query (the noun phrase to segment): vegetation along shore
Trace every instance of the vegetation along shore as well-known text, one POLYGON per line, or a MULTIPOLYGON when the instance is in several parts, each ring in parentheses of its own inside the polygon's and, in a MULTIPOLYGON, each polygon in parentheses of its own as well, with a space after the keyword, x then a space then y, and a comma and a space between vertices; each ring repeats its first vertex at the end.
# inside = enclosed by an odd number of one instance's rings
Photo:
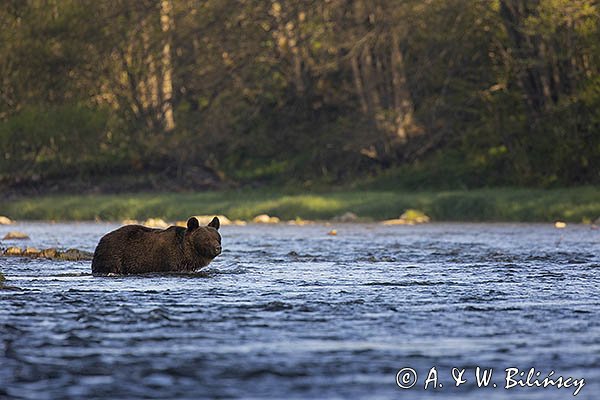
POLYGON ((558 220, 579 223, 594 223, 600 216, 600 188, 588 186, 568 189, 531 189, 513 188, 440 191, 414 191, 372 190, 362 191, 349 189, 324 193, 301 194, 271 190, 252 190, 218 191, 195 193, 152 193, 101 195, 70 195, 27 197, 9 200, 0 200, 0 215, 6 215, 19 220, 96 220, 117 221, 125 219, 141 220, 152 217, 163 218, 170 221, 182 220, 191 215, 206 214, 225 215, 232 219, 250 221, 259 214, 268 214, 284 220, 304 219, 311 220, 328 220, 338 218, 346 213, 356 214, 358 221, 378 221, 398 217, 408 209, 417 209, 430 216, 433 221, 493 221, 516 222, 552 222, 558 220))

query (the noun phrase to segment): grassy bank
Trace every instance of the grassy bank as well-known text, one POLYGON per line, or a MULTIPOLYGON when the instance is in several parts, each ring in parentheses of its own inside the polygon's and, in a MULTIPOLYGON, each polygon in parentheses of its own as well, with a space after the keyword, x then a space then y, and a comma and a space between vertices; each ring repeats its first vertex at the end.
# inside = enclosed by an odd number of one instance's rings
POLYGON ((376 220, 397 217, 407 208, 420 209, 432 217, 434 221, 499 221, 550 222, 558 219, 573 222, 588 222, 600 217, 600 188, 590 187, 546 190, 510 189, 487 189, 464 191, 422 192, 382 191, 363 191, 349 190, 326 193, 288 194, 265 190, 192 193, 175 193, 61 196, 50 196, 12 200, 0 200, 0 215, 6 215, 18 220, 119 220, 127 218, 142 219, 150 217, 159 217, 169 220, 180 220, 196 214, 224 214, 233 219, 250 219, 258 214, 265 213, 285 219, 329 219, 348 211, 356 213, 359 217, 376 220))

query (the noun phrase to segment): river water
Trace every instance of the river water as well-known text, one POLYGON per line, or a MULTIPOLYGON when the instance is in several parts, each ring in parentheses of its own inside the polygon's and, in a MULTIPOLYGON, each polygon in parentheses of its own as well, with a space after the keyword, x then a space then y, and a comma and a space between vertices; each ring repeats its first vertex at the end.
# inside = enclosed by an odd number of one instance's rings
MULTIPOLYGON (((434 224, 418 226, 385 226, 373 224, 342 224, 336 225, 222 227, 224 253, 199 274, 93 278, 89 262, 50 261, 21 258, 0 258, 0 269, 18 290, 0 290, 0 398, 44 399, 137 398, 238 398, 511 399, 597 399, 600 394, 600 230, 573 224, 562 230, 543 224, 434 224), (507 368, 516 368, 526 376, 531 367, 539 381, 548 376, 585 380, 576 397, 572 379, 570 388, 506 387, 507 368), (398 371, 417 373, 417 383, 410 389, 401 389, 396 381, 398 371), (493 370, 489 386, 479 388, 475 377, 476 367, 493 370), (463 383, 457 387, 451 374, 464 368, 463 383), (337 236, 326 234, 336 228, 337 236)), ((9 230, 22 230, 31 236, 30 242, 0 242, 2 248, 11 245, 70 248, 92 251, 100 237, 118 225, 99 223, 26 223, 0 228, 0 237, 9 230)))

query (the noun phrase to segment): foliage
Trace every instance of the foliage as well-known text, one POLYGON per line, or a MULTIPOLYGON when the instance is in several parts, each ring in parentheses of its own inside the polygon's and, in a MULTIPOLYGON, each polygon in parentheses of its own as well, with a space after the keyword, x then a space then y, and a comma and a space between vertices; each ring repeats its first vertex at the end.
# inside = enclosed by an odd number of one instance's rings
POLYGON ((9 1, 0 11, 0 145, 0 180, 4 185, 126 172, 163 173, 185 185, 191 170, 206 170, 228 184, 284 184, 304 187, 345 183, 372 177, 394 187, 452 188, 509 185, 548 187, 600 183, 600 11, 595 0, 501 0, 487 1, 351 0, 321 1, 280 0, 265 2, 228 0, 56 1, 9 1))
POLYGON ((59 107, 27 107, 0 125, 0 146, 5 152, 4 158, 0 158, 0 178, 6 179, 10 177, 17 179, 27 176, 39 176, 43 174, 56 173, 70 169, 79 174, 85 165, 101 158, 101 148, 106 146, 105 130, 106 113, 99 109, 93 109, 86 107, 66 105, 59 107))
POLYGON ((195 193, 179 193, 118 195, 48 196, 10 201, 0 201, 0 213, 8 214, 18 219, 51 220, 91 220, 96 219, 114 221, 129 219, 145 220, 150 217, 159 217, 170 221, 185 220, 191 215, 221 214, 233 219, 250 220, 257 215, 266 213, 287 220, 293 220, 297 218, 327 220, 351 211, 362 218, 380 220, 397 218, 409 209, 421 210, 435 221, 496 221, 551 222, 558 220, 573 222, 587 222, 596 220, 600 212, 600 190, 591 186, 567 189, 481 189, 465 191, 405 191, 347 190, 322 193, 302 194, 263 190, 242 190, 195 193))

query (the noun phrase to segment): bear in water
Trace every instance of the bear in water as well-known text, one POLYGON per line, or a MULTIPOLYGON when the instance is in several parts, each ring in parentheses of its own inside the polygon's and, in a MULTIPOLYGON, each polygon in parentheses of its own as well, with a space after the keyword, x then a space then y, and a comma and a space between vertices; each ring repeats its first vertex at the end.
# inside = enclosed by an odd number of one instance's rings
POLYGON ((127 225, 109 233, 102 237, 95 250, 92 263, 92 274, 133 274, 155 272, 191 272, 207 265, 217 256, 221 253, 221 237, 218 231, 221 223, 216 216, 207 226, 200 226, 197 218, 193 217, 187 221, 187 228, 172 226, 166 229, 154 229, 138 225, 127 225))

